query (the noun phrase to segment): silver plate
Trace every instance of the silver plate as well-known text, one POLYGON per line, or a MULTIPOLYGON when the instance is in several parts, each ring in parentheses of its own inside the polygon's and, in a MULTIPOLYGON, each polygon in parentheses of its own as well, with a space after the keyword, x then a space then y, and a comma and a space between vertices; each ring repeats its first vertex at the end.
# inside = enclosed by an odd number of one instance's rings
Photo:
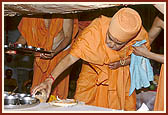
POLYGON ((22 104, 18 105, 4 105, 4 109, 21 109, 33 107, 39 104, 40 102, 40 100, 38 98, 35 103, 31 104, 26 104, 20 105, 22 104))

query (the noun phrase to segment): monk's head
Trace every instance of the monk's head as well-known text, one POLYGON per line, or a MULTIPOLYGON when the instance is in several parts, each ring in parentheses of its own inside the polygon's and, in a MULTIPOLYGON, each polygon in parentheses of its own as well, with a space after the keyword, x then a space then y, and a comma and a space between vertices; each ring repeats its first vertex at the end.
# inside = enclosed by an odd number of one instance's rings
POLYGON ((142 23, 140 15, 134 10, 130 8, 122 8, 113 16, 110 23, 109 28, 106 35, 106 42, 107 46, 113 49, 114 50, 119 50, 125 45, 132 39, 137 35, 140 30, 142 26, 142 23))

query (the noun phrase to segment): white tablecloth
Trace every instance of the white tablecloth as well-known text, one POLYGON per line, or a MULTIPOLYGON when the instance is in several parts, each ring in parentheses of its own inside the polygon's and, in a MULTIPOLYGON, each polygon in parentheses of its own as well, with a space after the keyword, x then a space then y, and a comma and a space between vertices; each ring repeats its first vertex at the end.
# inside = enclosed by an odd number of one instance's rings
POLYGON ((20 113, 18 112, 22 113, 26 112, 27 114, 27 112, 32 113, 30 112, 35 113, 61 113, 59 112, 64 113, 68 113, 72 112, 70 113, 79 112, 86 112, 84 113, 89 112, 89 113, 92 112, 90 113, 95 112, 113 112, 120 111, 122 110, 117 110, 111 109, 100 107, 93 106, 82 104, 72 105, 74 106, 61 107, 55 106, 48 103, 39 103, 39 104, 33 107, 21 109, 4 109, 4 111, 2 112, 7 113, 20 113))

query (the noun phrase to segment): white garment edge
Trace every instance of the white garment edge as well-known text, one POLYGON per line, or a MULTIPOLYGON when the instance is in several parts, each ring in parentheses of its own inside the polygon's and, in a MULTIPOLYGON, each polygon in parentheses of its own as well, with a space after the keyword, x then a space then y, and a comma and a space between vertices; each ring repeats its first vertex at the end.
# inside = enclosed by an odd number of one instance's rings
POLYGON ((139 109, 136 111, 149 111, 149 109, 145 103, 143 103, 139 109))

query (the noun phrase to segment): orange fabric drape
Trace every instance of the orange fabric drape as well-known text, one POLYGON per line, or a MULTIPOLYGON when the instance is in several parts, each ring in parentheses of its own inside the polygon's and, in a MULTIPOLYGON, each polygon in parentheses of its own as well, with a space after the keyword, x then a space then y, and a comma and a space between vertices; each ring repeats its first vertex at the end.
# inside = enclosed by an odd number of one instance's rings
MULTIPOLYGON (((22 35, 26 40, 28 45, 43 48, 46 50, 51 50, 53 44, 53 40, 56 35, 62 30, 63 26, 63 19, 61 18, 52 18, 51 21, 49 28, 49 29, 46 28, 44 23, 44 19, 42 18, 28 18, 24 17, 21 21, 18 27, 18 28, 22 35)), ((35 58, 34 63, 34 72, 32 88, 44 81, 46 77, 48 77, 58 62, 65 56, 69 53, 69 49, 61 52, 52 59, 51 60, 47 60, 41 59, 38 57, 35 58)), ((54 95, 58 94, 60 98, 61 97, 66 98, 68 94, 69 79, 69 75, 68 75, 59 83, 53 94, 54 95)), ((78 30, 78 20, 75 19, 73 37, 73 39, 78 30)))
POLYGON ((115 109, 130 110, 136 110, 136 97, 135 92, 130 96, 129 97, 130 79, 129 66, 121 67, 117 69, 113 70, 109 69, 108 64, 111 62, 119 61, 121 57, 125 54, 128 56, 132 53, 132 46, 136 41, 146 39, 147 41, 146 45, 150 48, 148 37, 148 35, 144 28, 142 26, 141 30, 137 36, 124 47, 119 51, 117 51, 113 50, 108 47, 107 46, 105 42, 106 36, 110 21, 111 18, 106 17, 104 16, 100 16, 102 17, 96 19, 92 21, 92 23, 81 32, 78 38, 71 48, 70 54, 76 57, 78 57, 86 61, 82 66, 82 69, 77 82, 77 86, 75 95, 75 99, 82 101, 83 101, 87 104, 115 109))
POLYGON ((161 69, 160 73, 158 86, 157 90, 156 99, 155 97, 154 111, 164 111, 164 65, 163 63, 161 69))

